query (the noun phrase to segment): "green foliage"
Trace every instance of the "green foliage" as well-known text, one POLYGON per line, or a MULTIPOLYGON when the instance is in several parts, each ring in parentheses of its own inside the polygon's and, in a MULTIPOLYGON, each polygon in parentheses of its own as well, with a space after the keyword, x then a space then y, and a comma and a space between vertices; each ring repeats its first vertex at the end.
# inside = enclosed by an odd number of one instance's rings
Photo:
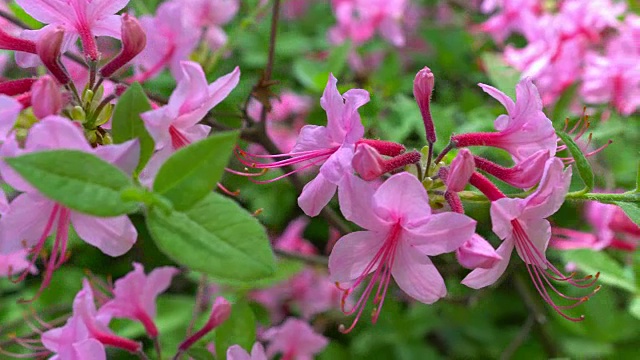
POLYGON ((588 192, 592 190, 594 186, 594 175, 591 166, 586 158, 584 154, 579 147, 571 137, 571 136, 566 133, 562 131, 557 131, 558 136, 567 147, 571 155, 574 159, 579 174, 585 185, 584 192, 588 192))
POLYGON ((491 85, 499 89, 512 98, 515 99, 515 88, 520 79, 520 74, 514 69, 506 64, 501 55, 494 53, 484 53, 481 57, 487 73, 491 81, 491 85))
POLYGON ((628 215, 631 220, 639 226, 640 226, 640 206, 636 204, 627 202, 617 202, 616 205, 617 205, 628 215))
POLYGON ((134 83, 120 97, 113 114, 112 127, 112 135, 114 143, 122 143, 132 139, 137 139, 140 143, 140 157, 136 172, 139 173, 145 166, 153 153, 155 145, 153 140, 147 131, 140 116, 141 113, 151 110, 151 106, 142 88, 138 83, 134 83))
POLYGON ((153 184, 153 190, 170 200, 177 210, 187 210, 213 190, 220 179, 235 145, 238 135, 237 130, 214 135, 178 150, 160 167, 153 184))
POLYGON ((256 320, 251 308, 246 301, 241 300, 233 304, 230 317, 220 326, 215 331, 215 346, 218 359, 226 360, 226 352, 229 347, 233 345, 239 345, 250 353, 256 338, 256 320))
POLYGON ((135 202, 123 200, 121 196, 122 191, 133 186, 131 179, 124 173, 116 167, 91 154, 75 150, 56 150, 31 153, 12 158, 5 158, 6 162, 26 180, 43 194, 55 201, 71 209, 92 215, 103 217, 111 217, 125 214, 135 211, 139 205, 135 202))
POLYGON ((158 208, 152 208, 147 217, 147 225, 151 234, 161 251, 178 263, 216 278, 242 282, 248 282, 271 276, 275 270, 275 261, 264 229, 255 218, 231 200, 215 193, 210 193, 190 208, 182 211, 176 210, 168 213, 158 208))
POLYGON ((597 252, 590 249, 577 249, 564 252, 563 255, 566 260, 574 263, 584 272, 594 275, 599 272, 600 273, 599 280, 603 283, 607 284, 632 292, 636 292, 637 288, 635 282, 628 275, 622 267, 612 258, 604 252, 597 252))

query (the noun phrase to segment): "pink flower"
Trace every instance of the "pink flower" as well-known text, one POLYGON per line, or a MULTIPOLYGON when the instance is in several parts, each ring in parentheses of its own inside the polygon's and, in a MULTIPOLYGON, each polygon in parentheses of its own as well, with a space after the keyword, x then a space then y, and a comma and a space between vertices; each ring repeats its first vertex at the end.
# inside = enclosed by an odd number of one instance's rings
POLYGON ((502 258, 490 244, 485 239, 475 233, 470 239, 466 241, 463 245, 456 250, 456 257, 459 263, 464 267, 470 269, 480 268, 487 269, 494 267, 502 258))
POLYGON ((445 182, 447 186, 447 191, 456 192, 463 191, 468 183, 471 176, 475 170, 475 164, 473 155, 466 149, 461 149, 451 163, 448 172, 447 177, 445 182))
POLYGON ((97 360, 106 359, 105 345, 120 348, 134 353, 140 351, 142 347, 140 343, 115 335, 107 328, 111 319, 109 315, 96 310, 93 294, 89 283, 85 278, 82 290, 76 295, 73 305, 73 314, 64 326, 44 332, 41 339, 44 346, 56 354, 52 359, 69 360, 95 359, 97 360))
POLYGON ((591 286, 595 280, 585 284, 591 277, 583 279, 573 279, 573 275, 566 276, 546 259, 545 253, 551 236, 551 227, 546 218, 556 212, 560 207, 568 190, 571 178, 571 167, 564 170, 562 161, 556 157, 548 161, 539 185, 535 192, 524 199, 512 198, 507 198, 496 189, 488 193, 491 200, 491 214, 493 230, 503 241, 496 251, 503 258, 490 269, 476 269, 463 279, 462 283, 472 288, 477 289, 493 284, 504 272, 509 262, 510 255, 514 248, 527 267, 533 282, 543 299, 561 315, 569 320, 578 321, 582 319, 569 317, 561 310, 572 308, 584 302, 590 295, 578 298, 568 297, 560 292, 551 284, 551 280, 564 281, 581 288, 591 286), (572 304, 567 306, 560 306, 554 303, 545 285, 564 298, 576 301, 572 304))
MULTIPOLYGON (((500 2, 500 10, 479 26, 480 30, 488 33, 494 38, 496 42, 502 43, 513 32, 525 33, 528 26, 535 21, 538 14, 541 10, 540 0, 504 0, 500 2)), ((485 0, 482 4, 481 12, 489 13, 498 8, 498 1, 492 0, 485 0)))
POLYGON ((332 0, 332 7, 336 17, 337 25, 329 30, 329 38, 332 43, 341 43, 347 40, 351 40, 354 44, 359 45, 371 39, 377 30, 381 36, 395 46, 405 46, 405 37, 402 28, 402 23, 407 1, 403 0, 332 0))
POLYGON ((198 124, 210 110, 227 97, 230 92, 235 88, 239 81, 241 71, 237 67, 230 73, 221 77, 212 83, 208 84, 204 73, 200 65, 194 62, 185 61, 180 64, 183 74, 167 105, 141 114, 143 120, 147 129, 154 140, 157 152, 150 160, 141 176, 143 182, 152 179, 162 163, 175 151, 191 143, 205 138, 211 130, 209 126, 198 124))
MULTIPOLYGON (((44 289, 48 283, 52 271, 60 266, 66 259, 68 229, 71 223, 80 238, 99 249, 104 253, 111 256, 119 256, 127 252, 136 241, 137 231, 127 216, 100 218, 72 211, 46 198, 3 162, 0 165, 0 172, 4 180, 15 189, 23 192, 10 203, 8 211, 0 220, 0 253, 9 253, 27 248, 34 255, 32 263, 41 251, 48 236, 55 232, 55 239, 51 254, 46 265, 45 278, 42 285, 44 289)), ((0 150, 1 155, 8 157, 20 155, 24 153, 42 151, 53 149, 71 149, 90 152, 119 167, 126 172, 131 173, 137 164, 139 149, 137 140, 117 145, 103 146, 93 149, 86 140, 81 129, 73 124, 70 120, 56 116, 49 116, 34 125, 30 130, 22 149, 14 137, 9 138, 0 150)))
POLYGON ((269 342, 266 353, 268 357, 272 357, 278 353, 282 353, 282 359, 290 359, 309 360, 313 359, 315 354, 319 353, 328 344, 328 340, 323 336, 315 332, 308 323, 294 318, 288 318, 282 325, 271 328, 264 332, 262 338, 269 342))
POLYGON ((70 1, 48 0, 17 0, 16 2, 29 14, 39 21, 52 26, 63 26, 66 36, 65 43, 74 43, 77 36, 81 39, 84 52, 91 60, 96 61, 99 57, 94 36, 108 36, 120 39, 120 18, 115 14, 126 6, 129 0, 74 0, 70 1))
POLYGON ((143 324, 150 337, 155 338, 158 334, 157 328, 153 320, 156 314, 156 300, 157 296, 168 288, 174 275, 178 273, 178 269, 171 267, 163 267, 154 269, 148 276, 144 274, 144 269, 142 265, 138 263, 133 263, 134 270, 115 282, 114 294, 115 298, 109 301, 101 307, 100 311, 117 318, 126 318, 138 321, 143 324))
POLYGON ((310 0, 285 0, 282 5, 282 16, 286 19, 291 20, 298 19, 304 16, 308 9, 310 4, 310 0))
POLYGON ((288 223, 289 224, 282 234, 274 242, 274 247, 281 250, 302 254, 310 255, 318 253, 315 246, 307 240, 303 238, 304 231, 309 222, 308 218, 300 217, 288 223))
MULTIPOLYGON (((308 216, 316 216, 330 201, 345 176, 349 176, 352 172, 351 162, 354 154, 356 143, 364 134, 364 128, 357 110, 369 101, 369 95, 367 91, 360 89, 352 89, 341 95, 337 88, 337 79, 331 74, 320 102, 322 107, 327 112, 327 126, 306 125, 302 128, 295 147, 289 153, 269 156, 252 154, 240 152, 238 158, 245 166, 260 169, 269 169, 305 163, 293 172, 302 171, 312 166, 321 164, 320 171, 316 178, 306 184, 298 200, 298 204, 308 216), (262 160, 275 158, 289 156, 289 159, 266 163, 259 162, 262 160)), ((290 174, 286 174, 266 182, 275 181, 290 174)))
POLYGON ((9 96, 1 94, 0 97, 0 142, 6 141, 9 134, 12 130, 19 115, 23 107, 20 102, 13 98, 9 96))
POLYGON ((535 186, 540 181, 545 165, 551 156, 549 152, 545 150, 539 150, 539 151, 521 161, 511 168, 506 168, 492 162, 482 157, 474 156, 475 166, 479 169, 494 176, 500 180, 510 185, 518 188, 527 189, 535 186))
POLYGON ((36 274, 37 270, 33 263, 29 261, 26 257, 28 256, 29 251, 25 249, 6 254, 0 254, 0 277, 11 277, 16 274, 26 270, 32 274, 36 274))
POLYGON ((63 99, 59 84, 50 76, 46 74, 36 81, 32 87, 31 94, 32 92, 32 106, 34 115, 39 119, 42 119, 50 115, 56 115, 63 109, 63 99))
POLYGON ((193 30, 193 25, 189 23, 188 8, 177 1, 166 1, 159 6, 155 17, 143 16, 139 20, 147 36, 147 44, 145 48, 134 60, 141 70, 131 80, 143 82, 158 75, 165 67, 169 67, 173 77, 179 81, 183 75, 181 62, 187 60, 196 47, 201 33, 193 30))
POLYGON ((258 341, 253 346, 250 354, 238 345, 234 345, 228 348, 226 355, 227 360, 268 360, 263 347, 258 341))
POLYGON ((498 132, 490 133, 474 133, 454 135, 452 139, 457 147, 476 146, 480 145, 497 147, 508 151, 516 163, 520 162, 541 150, 548 151, 550 156, 555 155, 557 144, 557 138, 551 122, 542 111, 542 103, 538 92, 530 78, 525 78, 516 86, 517 101, 515 102, 500 90, 484 84, 480 84, 483 90, 500 102, 507 109, 507 115, 500 115, 495 121, 494 125, 498 132))
POLYGON ((343 289, 343 309, 348 315, 357 312, 355 320, 349 329, 342 331, 349 332, 355 326, 376 284, 380 283, 374 299, 375 310, 372 316, 373 321, 377 321, 392 275, 400 288, 410 296, 423 303, 430 304, 445 296, 446 290, 443 278, 428 257, 454 251, 473 235, 476 222, 465 215, 454 213, 431 214, 427 193, 419 180, 411 174, 401 173, 392 176, 376 190, 366 182, 353 177, 350 190, 356 194, 351 200, 362 202, 358 204, 341 202, 341 208, 354 208, 359 211, 342 211, 348 215, 347 219, 367 230, 344 235, 336 244, 329 258, 330 279, 338 283, 349 283, 350 287, 343 289), (344 301, 365 279, 372 272, 372 277, 355 306, 349 311, 344 310, 344 301))
POLYGON ((353 157, 352 164, 354 170, 359 174, 362 179, 369 181, 376 179, 385 174, 412 164, 418 163, 421 158, 421 154, 416 150, 400 154, 388 159, 384 158, 376 149, 365 142, 359 142, 353 157))

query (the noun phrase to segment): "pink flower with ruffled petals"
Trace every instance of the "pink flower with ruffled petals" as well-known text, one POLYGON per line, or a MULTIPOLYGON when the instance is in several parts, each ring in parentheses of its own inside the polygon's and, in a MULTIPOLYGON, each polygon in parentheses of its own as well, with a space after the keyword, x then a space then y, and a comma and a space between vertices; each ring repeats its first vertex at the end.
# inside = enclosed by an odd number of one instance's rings
POLYGON ((367 230, 350 233, 344 236, 336 243, 329 258, 330 279, 340 284, 350 284, 349 288, 343 289, 343 311, 348 314, 357 313, 352 325, 342 332, 351 331, 359 319, 376 284, 380 283, 374 298, 375 310, 372 316, 373 321, 377 321, 392 275, 400 288, 411 297, 423 303, 430 304, 445 296, 446 292, 444 280, 428 257, 454 251, 474 234, 476 222, 465 215, 451 212, 436 214, 432 214, 427 193, 420 181, 414 176, 408 173, 401 173, 392 176, 375 190, 371 184, 356 178, 352 179, 349 190, 358 195, 348 198, 353 201, 360 201, 359 205, 341 201, 341 208, 347 219, 367 230), (364 282, 369 273, 373 275, 354 307, 347 312, 344 308, 344 302, 357 286, 364 282))
POLYGON ((51 26, 63 26, 65 33, 65 44, 73 44, 78 35, 81 39, 85 55, 95 61, 99 59, 99 55, 94 36, 107 36, 119 39, 121 29, 119 16, 115 14, 126 6, 130 0, 69 0, 65 1, 55 0, 15 0, 23 9, 37 20, 51 26))
POLYGON ((253 346, 250 355, 248 352, 238 345, 234 345, 228 348, 226 355, 227 360, 268 360, 263 347, 260 343, 256 342, 253 346))
POLYGON ((500 102, 507 109, 507 114, 499 116, 495 121, 494 125, 498 132, 488 133, 473 133, 454 135, 451 140, 459 147, 474 146, 491 146, 500 148, 509 152, 516 163, 520 162, 541 150, 549 151, 549 156, 555 156, 557 145, 557 137, 551 122, 542 111, 542 103, 537 89, 530 78, 525 78, 519 82, 516 88, 517 98, 516 102, 499 90, 489 85, 480 84, 483 90, 500 102))
POLYGON ((147 44, 144 50, 133 60, 140 70, 131 80, 143 82, 158 75, 164 68, 168 67, 173 77, 179 81, 183 75, 181 62, 188 60, 190 55, 196 48, 200 35, 200 31, 194 31, 193 26, 189 21, 188 8, 176 1, 168 1, 163 3, 158 7, 155 17, 147 16, 141 16, 140 22, 147 36, 147 44))
POLYGON ((185 61, 181 63, 183 75, 176 88, 172 94, 167 105, 141 114, 142 119, 148 131, 155 142, 155 147, 157 151, 150 160, 141 175, 141 181, 146 182, 151 181, 162 164, 169 156, 177 150, 191 143, 205 138, 210 133, 211 127, 199 123, 211 109, 227 97, 239 82, 240 70, 237 66, 234 71, 217 79, 214 83, 208 84, 201 66, 195 62, 185 61))
POLYGON ((346 40, 350 40, 357 45, 361 44, 371 39, 377 30, 383 38, 396 46, 405 46, 405 36, 402 27, 403 18, 407 5, 407 0, 332 0, 332 6, 338 24, 329 30, 329 38, 332 43, 341 43, 346 40))
POLYGON ((114 293, 115 297, 106 303, 101 307, 100 311, 117 318, 126 318, 139 321, 145 328, 149 336, 153 338, 157 337, 158 331, 153 319, 156 314, 156 300, 157 296, 168 288, 171 282, 173 276, 179 272, 175 267, 166 267, 156 268, 147 275, 145 275, 143 266, 138 263, 133 263, 134 270, 115 282, 114 293))
POLYGON ((282 353, 282 359, 306 359, 310 360, 328 344, 328 340, 323 336, 315 332, 309 324, 303 321, 293 318, 288 318, 282 325, 266 330, 262 336, 263 339, 269 342, 266 353, 268 357, 272 357, 278 353, 282 353))
MULTIPOLYGON (((46 265, 45 277, 42 284, 43 288, 48 284, 52 271, 60 266, 65 261, 66 256, 69 225, 73 226, 78 236, 86 242, 98 248, 104 253, 111 256, 119 256, 127 252, 137 240, 137 231, 127 216, 100 218, 73 211, 43 196, 5 163, 0 162, 0 172, 4 180, 15 189, 22 192, 9 205, 9 209, 0 220, 0 253, 9 253, 28 248, 34 256, 32 262, 41 251, 48 236, 55 232, 55 239, 51 254, 46 265)), ((25 153, 58 149, 69 149, 90 152, 115 165, 127 173, 131 173, 137 164, 139 153, 139 143, 135 140, 116 145, 103 146, 93 149, 86 140, 82 130, 68 119, 56 116, 49 116, 34 125, 30 130, 22 148, 14 137, 10 137, 0 149, 0 153, 6 157, 17 156, 25 153)))

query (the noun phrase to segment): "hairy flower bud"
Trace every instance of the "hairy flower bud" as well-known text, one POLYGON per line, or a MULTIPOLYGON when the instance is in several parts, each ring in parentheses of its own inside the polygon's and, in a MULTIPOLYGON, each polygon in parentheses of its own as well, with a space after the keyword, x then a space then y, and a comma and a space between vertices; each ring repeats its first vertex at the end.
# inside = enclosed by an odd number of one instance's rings
POLYGON ((122 48, 119 54, 115 57, 100 70, 101 77, 109 77, 116 71, 125 65, 138 55, 146 47, 146 35, 139 21, 134 17, 124 13, 121 18, 122 48))
POLYGON ((454 192, 463 191, 475 169, 474 157, 468 149, 461 149, 452 162, 450 166, 447 178, 445 182, 447 186, 447 191, 454 192))
POLYGON ((436 142, 436 135, 435 128, 430 111, 430 105, 431 95, 434 89, 435 79, 433 74, 428 67, 425 67, 417 73, 414 82, 413 93, 421 112, 423 118, 426 134, 427 141, 432 144, 436 142))
POLYGON ((365 143, 360 143, 357 148, 352 160, 352 165, 354 169, 360 175, 362 179, 369 181, 373 180, 384 174, 405 166, 411 164, 419 162, 421 157, 420 153, 416 151, 407 152, 388 159, 383 158, 381 154, 373 147, 365 143))
POLYGON ((60 57, 64 34, 64 28, 60 26, 56 26, 47 30, 45 30, 36 43, 36 47, 37 53, 44 65, 59 82, 64 85, 70 83, 70 78, 66 71, 60 63, 60 57))
POLYGON ((20 51, 35 54, 36 52, 36 44, 32 41, 18 38, 11 35, 6 32, 2 29, 0 29, 0 49, 5 50, 20 51))
POLYGON ((502 258, 490 244, 485 239, 475 233, 471 238, 464 243, 461 247, 456 250, 456 257, 459 263, 464 267, 468 269, 472 269, 479 268, 488 269, 494 266, 502 258))
POLYGON ((63 98, 58 84, 50 75, 45 75, 36 81, 31 89, 32 97, 32 106, 34 115, 39 119, 45 118, 46 116, 58 114, 62 110, 63 104, 63 98))

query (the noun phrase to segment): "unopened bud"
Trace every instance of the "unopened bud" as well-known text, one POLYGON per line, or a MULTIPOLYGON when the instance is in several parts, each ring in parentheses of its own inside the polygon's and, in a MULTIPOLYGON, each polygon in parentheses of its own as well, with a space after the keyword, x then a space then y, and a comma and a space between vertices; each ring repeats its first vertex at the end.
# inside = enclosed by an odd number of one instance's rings
POLYGON ((44 65, 58 81, 60 83, 64 85, 70 82, 70 78, 66 71, 60 63, 60 57, 64 34, 64 28, 60 26, 56 26, 47 30, 41 35, 36 44, 37 53, 44 65))
POLYGON ((376 149, 364 143, 358 145, 352 160, 352 165, 355 171, 360 175, 362 179, 369 181, 378 177, 384 173, 384 163, 385 161, 376 149))
MULTIPOLYGON (((227 300, 222 297, 216 298, 212 307, 212 312, 206 324, 198 331, 186 339, 179 345, 178 354, 182 354, 186 351, 196 342, 228 319, 231 313, 231 305, 227 300)), ((175 358, 179 358, 177 354, 175 358)))
POLYGON ((15 37, 0 29, 0 49, 4 50, 19 51, 36 54, 36 43, 32 41, 15 37))
POLYGON ((428 67, 425 67, 417 73, 414 82, 413 93, 421 112, 423 118, 426 134, 427 141, 432 144, 436 142, 436 135, 435 128, 430 111, 430 105, 431 95, 434 89, 435 79, 433 74, 428 67))
POLYGON ((0 85, 0 93, 5 95, 12 96, 18 95, 29 91, 36 79, 30 78, 25 78, 23 79, 12 80, 1 82, 0 85))
POLYGON ((119 54, 114 58, 100 70, 101 77, 109 77, 116 71, 124 66, 139 54, 146 47, 146 35, 139 21, 134 17, 124 13, 121 18, 122 26, 122 48, 119 54))
POLYGON ((58 84, 50 75, 45 75, 39 79, 33 84, 32 91, 32 106, 34 115, 39 119, 45 118, 46 116, 58 114, 62 110, 63 104, 63 98, 58 84))
POLYGON ((475 165, 474 158, 470 151, 466 149, 461 149, 451 164, 445 182, 447 186, 447 191, 454 192, 463 191, 468 182, 475 169, 475 165))
POLYGON ((487 269, 492 268, 496 263, 502 259, 502 258, 490 244, 485 239, 475 233, 471 238, 464 243, 461 247, 456 250, 456 257, 459 263, 464 267, 468 269, 482 268, 487 269))

